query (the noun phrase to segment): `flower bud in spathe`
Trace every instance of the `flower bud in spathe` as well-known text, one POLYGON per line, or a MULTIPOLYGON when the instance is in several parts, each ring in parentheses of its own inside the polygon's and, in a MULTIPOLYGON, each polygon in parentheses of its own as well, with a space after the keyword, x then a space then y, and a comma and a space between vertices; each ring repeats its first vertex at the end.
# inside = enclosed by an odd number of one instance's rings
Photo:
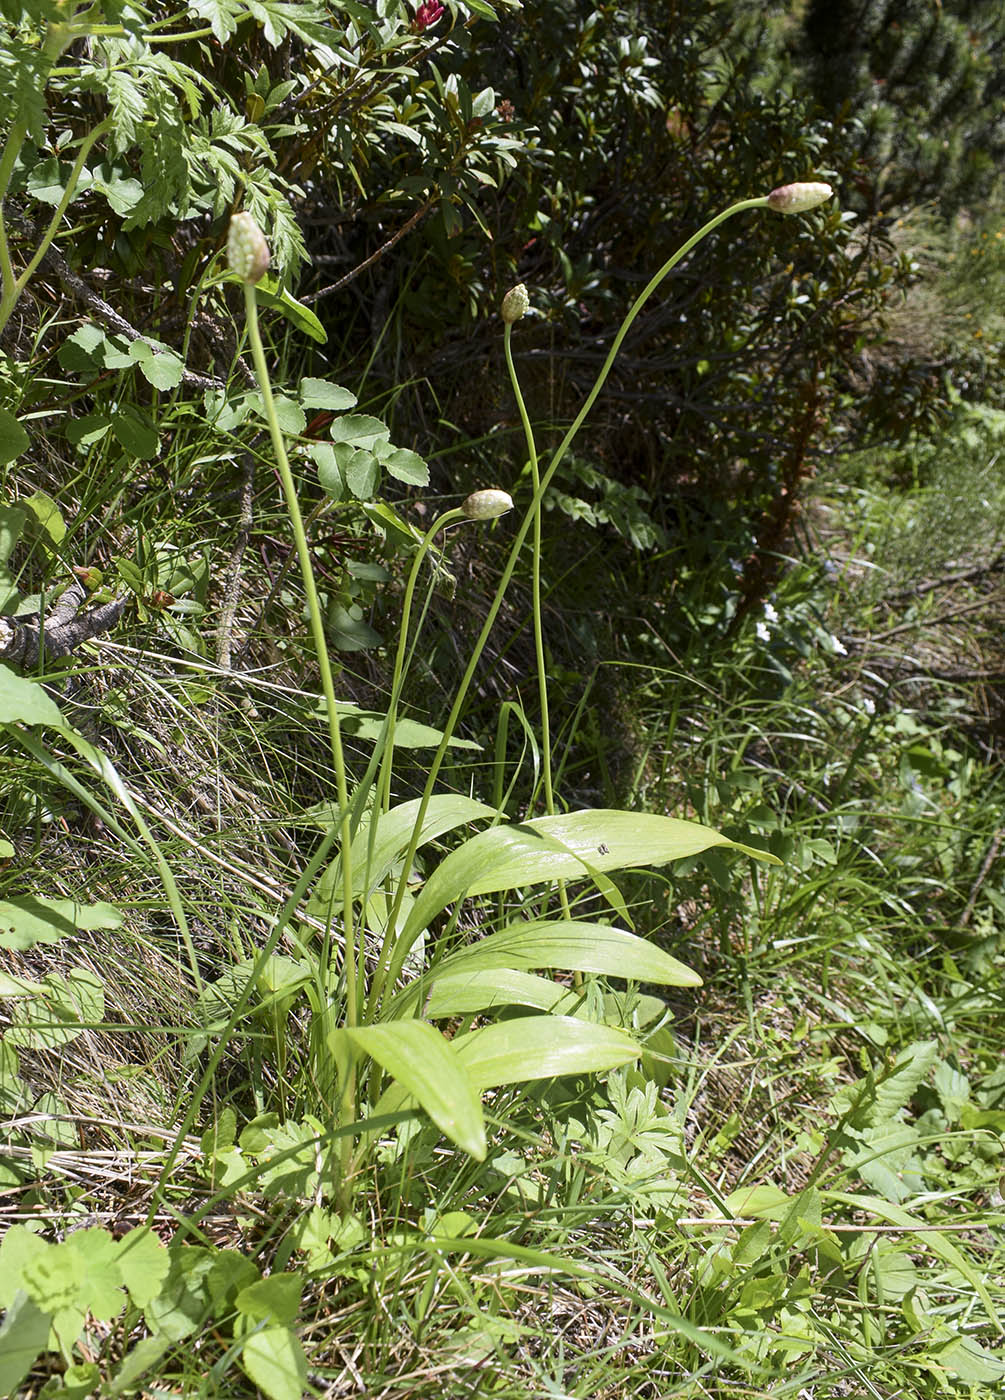
POLYGON ((263 233, 253 216, 246 212, 234 214, 230 221, 227 244, 227 261, 230 268, 242 282, 257 284, 265 274, 270 264, 270 252, 263 233))
POLYGON ((513 500, 509 494, 499 489, 489 488, 475 491, 463 503, 462 510, 469 519, 479 521, 494 519, 513 509, 513 500))
POLYGON ((525 315, 529 307, 529 296, 525 285, 521 283, 510 289, 504 297, 501 306, 501 316, 504 324, 513 324, 525 315))
POLYGON ((773 189, 767 197, 768 205, 774 211, 785 214, 798 214, 813 209, 832 197, 834 192, 829 184, 822 182, 798 182, 773 189))

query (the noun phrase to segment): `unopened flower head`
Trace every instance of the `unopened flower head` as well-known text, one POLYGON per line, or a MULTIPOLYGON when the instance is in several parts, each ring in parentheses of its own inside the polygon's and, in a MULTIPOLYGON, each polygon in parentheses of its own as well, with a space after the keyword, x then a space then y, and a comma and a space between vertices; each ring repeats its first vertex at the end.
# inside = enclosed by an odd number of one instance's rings
POLYGON ((798 182, 773 189, 767 197, 769 207, 777 212, 785 214, 798 214, 816 207, 832 197, 834 192, 829 184, 822 182, 798 182))
POLYGON ((510 495, 500 489, 488 488, 473 492, 463 503, 462 509, 467 517, 472 520, 483 521, 498 517, 512 509, 514 504, 510 495))
POLYGON ((232 216, 229 227, 227 246, 227 261, 230 268, 243 282, 258 283, 267 271, 270 263, 270 252, 263 233, 253 216, 245 211, 232 216))
POLYGON ((526 286, 521 283, 510 289, 504 297, 501 306, 501 316, 504 324, 513 324, 525 315, 529 307, 529 297, 526 286))
POLYGON ((417 10, 413 24, 415 31, 421 34, 427 28, 436 23, 443 16, 443 6, 439 0, 424 0, 417 10))

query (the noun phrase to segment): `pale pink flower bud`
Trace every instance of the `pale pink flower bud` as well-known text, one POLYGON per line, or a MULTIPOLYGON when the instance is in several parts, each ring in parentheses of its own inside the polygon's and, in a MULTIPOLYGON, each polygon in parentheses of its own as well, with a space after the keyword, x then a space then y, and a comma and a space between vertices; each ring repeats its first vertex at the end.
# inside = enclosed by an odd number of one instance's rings
POLYGON ((263 233, 253 216, 245 211, 232 216, 229 227, 227 246, 227 261, 230 268, 243 282, 258 283, 269 268, 270 252, 263 233))
POLYGON ((510 495, 499 489, 489 488, 476 491, 470 495, 463 504, 462 509, 467 517, 472 520, 483 521, 498 517, 512 509, 514 504, 510 495))
POLYGON ((501 316, 504 324, 513 324, 525 315, 529 307, 529 296, 525 285, 521 283, 509 290, 504 297, 501 306, 501 316))
POLYGON ((769 207, 777 212, 785 214, 798 214, 816 207, 832 197, 834 192, 829 184, 821 182, 798 182, 774 189, 767 197, 769 207))

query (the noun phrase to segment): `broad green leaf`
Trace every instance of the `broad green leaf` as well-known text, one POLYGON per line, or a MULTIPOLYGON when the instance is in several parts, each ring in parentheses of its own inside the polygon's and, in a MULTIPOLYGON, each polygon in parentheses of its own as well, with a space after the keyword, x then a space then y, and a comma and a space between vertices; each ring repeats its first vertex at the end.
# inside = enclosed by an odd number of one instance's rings
POLYGON ((930 1353, 943 1366, 949 1369, 963 1382, 972 1385, 992 1385, 1005 1379, 1005 1362, 993 1353, 984 1348, 976 1338, 959 1334, 942 1344, 929 1344, 930 1353))
POLYGON ((240 1313, 256 1322, 269 1321, 283 1325, 292 1324, 298 1316, 303 1288, 303 1277, 298 1273, 276 1272, 265 1278, 260 1278, 240 1291, 235 1299, 235 1306, 240 1313))
POLYGON ((701 986, 701 977, 652 943, 627 931, 601 924, 574 920, 540 920, 513 925, 445 957, 437 968, 437 974, 505 968, 530 969, 548 968, 601 974, 638 981, 677 986, 701 986))
POLYGON ((368 502, 363 505, 363 512, 377 528, 399 548, 412 549, 421 544, 422 534, 399 514, 384 502, 368 502))
POLYGON ((363 448, 357 448, 346 463, 344 469, 344 480, 351 494, 358 500, 370 500, 376 493, 380 478, 380 469, 378 461, 372 452, 363 448))
POLYGON ((27 180, 26 188, 33 198, 41 202, 54 206, 58 205, 62 198, 73 167, 68 163, 60 163, 54 156, 34 163, 27 180))
POLYGON ((390 430, 382 421, 370 415, 354 414, 346 414, 335 419, 331 425, 330 436, 334 443, 347 443, 357 448, 372 450, 378 441, 389 438, 390 430))
POLYGON ((66 723, 59 709, 40 684, 25 677, 18 676, 5 665, 0 664, 0 724, 21 723, 30 726, 40 724, 50 725, 62 730, 66 728, 66 723))
POLYGON ((30 441, 28 435, 16 417, 6 409, 0 408, 0 465, 5 465, 16 459, 28 448, 30 441))
POLYGON ((16 1048, 53 1050, 69 1043, 77 1037, 85 1026, 95 1025, 102 1020, 104 1009, 104 991, 102 983, 93 972, 85 968, 72 968, 65 977, 55 973, 48 974, 42 981, 43 995, 17 1003, 12 1023, 5 1033, 5 1041, 16 1048))
POLYGON ((96 372, 103 363, 103 352, 110 342, 102 328, 87 322, 66 339, 56 355, 62 368, 70 372, 96 372))
POLYGON ((241 1365, 254 1385, 272 1400, 302 1400, 307 1388, 307 1363, 300 1341, 289 1328, 274 1326, 254 1333, 245 1341, 241 1356, 241 1365))
POLYGON ((12 506, 0 506, 0 566, 5 565, 9 559, 22 534, 27 518, 26 510, 12 506))
MULTIPOLYGON (((184 363, 172 350, 155 350, 147 356, 140 357, 139 366, 142 374, 153 387, 161 391, 175 388, 181 383, 184 373, 184 363)), ((138 345, 144 342, 134 342, 138 345)))
POLYGON ((170 1253, 148 1226, 138 1226, 127 1233, 117 1244, 116 1259, 121 1279, 135 1305, 142 1307, 157 1295, 170 1269, 170 1253))
POLYGON ((183 1245, 171 1247, 169 1272, 160 1291, 145 1306, 144 1311, 147 1323, 153 1331, 163 1334, 176 1342, 196 1331, 207 1314, 210 1303, 206 1278, 213 1266, 214 1254, 210 1248, 183 1245))
POLYGON ((642 1052, 637 1042, 621 1030, 592 1022, 556 1015, 522 1017, 482 1027, 455 1038, 450 1045, 478 1091, 508 1084, 572 1074, 593 1074, 617 1067, 638 1058, 642 1052))
POLYGON ((44 492, 37 491, 22 503, 34 516, 38 524, 54 544, 60 544, 66 535, 66 526, 58 506, 54 500, 44 492))
POLYGON ((588 876, 592 868, 600 871, 665 864, 721 845, 778 864, 776 857, 740 844, 703 825, 658 815, 599 809, 592 809, 560 815, 537 818, 516 826, 500 825, 474 836, 444 859, 423 887, 406 927, 405 940, 421 932, 444 907, 463 897, 588 876))
POLYGON ((132 404, 124 404, 111 418, 111 428, 117 440, 128 454, 142 460, 149 460, 156 455, 159 443, 157 431, 146 415, 132 404))
POLYGON ((98 410, 81 418, 68 421, 64 430, 68 442, 77 447, 85 450, 105 438, 112 427, 112 420, 105 412, 98 410))
POLYGON ((50 1314, 41 1310, 23 1291, 18 1291, 8 1307, 0 1328, 0 1395, 11 1396, 20 1393, 19 1388, 37 1358, 47 1346, 51 1322, 50 1314))
MULTIPOLYGON (((395 725, 395 747, 400 748, 436 748, 443 738, 442 731, 410 718, 399 718, 395 725)), ((378 712, 369 712, 343 706, 346 711, 344 725, 346 732, 363 739, 375 741, 379 738, 383 729, 385 717, 378 712)), ((450 741, 449 747, 477 751, 482 747, 474 740, 455 738, 450 741)))
POLYGON ((444 1134, 471 1156, 483 1161, 487 1150, 480 1100, 474 1083, 458 1061, 454 1045, 426 1023, 418 1020, 399 1020, 387 1024, 348 1028, 333 1032, 330 1038, 345 1037, 357 1049, 375 1060, 410 1094, 417 1100, 444 1134))
POLYGON ((302 380, 300 386, 300 400, 304 407, 342 412, 354 407, 357 402, 356 396, 346 389, 327 380, 307 377, 302 380))
MULTIPOLYGON (((369 851, 372 814, 365 814, 352 844, 353 887, 357 896, 380 885, 409 845, 421 800, 417 799, 399 805, 378 817, 372 853, 369 851)), ((419 836, 418 847, 465 823, 496 816, 495 809, 461 794, 437 794, 430 799, 419 836)), ((314 895, 326 904, 340 889, 340 860, 336 857, 318 880, 314 895)))
POLYGON ((280 292, 277 281, 267 276, 262 279, 255 287, 256 302, 262 306, 280 313, 298 330, 319 344, 324 344, 327 340, 327 335, 322 324, 314 312, 298 301, 285 288, 280 292))
MULTIPOLYGON (((276 394, 273 400, 277 421, 283 434, 296 437, 302 434, 306 425, 306 416, 304 410, 296 400, 281 394, 276 394)), ((251 398, 252 407, 257 416, 265 421, 266 413, 262 396, 255 394, 251 398)))
POLYGON ((380 645, 384 639, 363 619, 362 610, 355 604, 348 608, 337 602, 330 608, 326 619, 328 632, 332 644, 341 651, 352 652, 365 650, 380 645))
POLYGON ((335 501, 341 501, 345 495, 346 483, 333 446, 331 443, 317 442, 309 445, 308 453, 317 466, 319 483, 324 491, 335 501))
POLYGON ((403 483, 418 486, 426 486, 429 482, 429 470, 425 461, 416 453, 409 449, 396 449, 388 455, 380 454, 381 463, 390 475, 403 483))
POLYGON ((38 943, 52 943, 81 931, 119 928, 123 917, 114 907, 105 903, 86 905, 67 899, 52 899, 39 896, 24 896, 0 902, 0 947, 22 952, 38 943))
POLYGON ((493 1008, 510 1005, 528 1006, 551 1013, 572 1011, 580 998, 572 989, 562 986, 550 979, 525 972, 502 968, 489 971, 470 970, 436 977, 428 1000, 423 1006, 423 1015, 432 1020, 459 1015, 470 1015, 493 1008))
POLYGON ((126 1355, 114 1377, 103 1386, 102 1394, 112 1397, 135 1391, 135 1382, 155 1365, 174 1344, 171 1338, 163 1335, 143 1336, 126 1355))

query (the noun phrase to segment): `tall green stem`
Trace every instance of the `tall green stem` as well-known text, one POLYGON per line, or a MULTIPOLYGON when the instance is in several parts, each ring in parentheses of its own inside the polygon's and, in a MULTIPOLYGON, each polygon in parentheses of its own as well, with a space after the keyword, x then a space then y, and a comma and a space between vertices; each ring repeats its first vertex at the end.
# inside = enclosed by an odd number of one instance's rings
POLYGON ((546 811, 550 815, 555 812, 552 771, 549 698, 545 660, 541 595, 542 516, 542 503, 539 495, 541 483, 536 443, 513 359, 511 341, 513 322, 504 324, 504 355, 525 436, 534 494, 532 554, 532 605, 534 644, 538 678, 543 780, 546 811))
MULTIPOLYGON (((404 868, 409 869, 414 856, 426 811, 451 738, 462 713, 470 685, 516 567, 517 561, 540 504, 556 472, 602 389, 629 330, 646 303, 673 269, 699 242, 727 219, 748 209, 771 207, 767 197, 758 197, 733 204, 707 222, 668 259, 641 292, 622 323, 594 384, 551 459, 516 535, 493 599, 461 680, 441 740, 430 765, 409 847, 404 859, 404 868)), ((392 985, 399 974, 409 951, 407 947, 397 946, 387 977, 392 985)), ((394 928, 404 895, 404 882, 400 882, 388 927, 394 928)), ((378 995, 379 989, 371 990, 371 1002, 378 995)))
MULTIPOLYGON (((355 930, 349 802, 338 709, 323 622, 310 553, 296 489, 276 411, 259 327, 254 285, 246 280, 243 284, 248 331, 252 354, 295 543, 306 595, 311 631, 318 660, 336 782, 343 895, 344 967, 347 1026, 356 1026, 359 1018, 359 976, 362 971, 355 930)), ((351 1067, 345 1075, 340 1096, 342 1121, 351 1121, 355 1116, 355 1072, 351 1067)), ((346 1155, 351 1153, 351 1138, 344 1139, 346 1155)))

